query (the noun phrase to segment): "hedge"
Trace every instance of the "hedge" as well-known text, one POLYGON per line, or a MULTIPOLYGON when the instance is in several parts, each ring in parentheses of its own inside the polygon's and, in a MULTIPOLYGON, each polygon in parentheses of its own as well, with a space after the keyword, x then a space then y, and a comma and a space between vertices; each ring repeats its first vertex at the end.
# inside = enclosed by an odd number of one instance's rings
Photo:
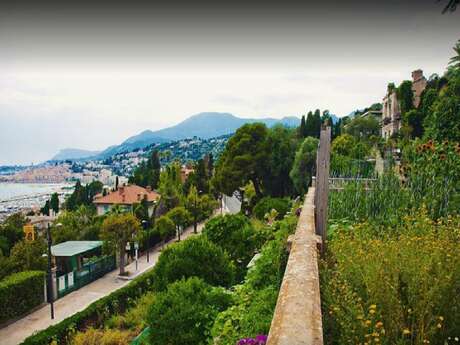
POLYGON ((0 304, 2 307, 2 312, 0 315, 0 324, 22 315, 39 305, 44 301, 44 272, 40 271, 23 271, 8 276, 0 282, 0 304))
POLYGON ((133 305, 138 298, 148 291, 152 289, 152 270, 145 273, 141 276, 133 280, 127 285, 96 301, 83 310, 65 319, 59 323, 51 326, 25 339, 22 345, 48 345, 54 340, 60 345, 66 344, 70 343, 71 338, 76 331, 83 330, 91 326, 96 327, 100 327, 112 314, 121 313, 133 305))

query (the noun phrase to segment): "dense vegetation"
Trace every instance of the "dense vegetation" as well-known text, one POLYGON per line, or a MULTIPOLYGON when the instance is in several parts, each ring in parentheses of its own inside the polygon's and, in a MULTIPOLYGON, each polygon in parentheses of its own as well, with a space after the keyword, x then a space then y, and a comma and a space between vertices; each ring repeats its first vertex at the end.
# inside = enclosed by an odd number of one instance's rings
POLYGON ((44 277, 44 272, 40 271, 22 271, 24 272, 15 273, 0 281, 0 305, 2 305, 2 311, 0 315, 0 324, 4 322, 23 315, 23 314, 40 305, 44 299, 43 287, 44 277))
POLYGON ((353 344, 457 344, 460 336, 460 302, 458 292, 460 288, 460 253, 458 244, 460 240, 460 143, 458 123, 460 119, 460 68, 454 63, 442 77, 432 76, 422 96, 419 107, 415 108, 411 101, 410 82, 403 82, 397 89, 398 97, 402 98, 403 129, 383 147, 391 152, 395 147, 401 151, 399 167, 389 164, 386 173, 367 185, 357 180, 350 183, 341 191, 333 191, 330 196, 329 219, 329 243, 327 252, 321 268, 321 286, 326 344, 353 344))

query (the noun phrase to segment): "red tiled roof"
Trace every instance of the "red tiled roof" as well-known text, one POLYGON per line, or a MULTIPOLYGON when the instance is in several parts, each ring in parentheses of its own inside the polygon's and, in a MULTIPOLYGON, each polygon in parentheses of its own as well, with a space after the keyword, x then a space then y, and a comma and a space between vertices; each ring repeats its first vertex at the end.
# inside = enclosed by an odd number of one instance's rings
POLYGON ((120 204, 131 205, 135 203, 140 203, 146 196, 147 201, 151 202, 160 198, 160 194, 154 191, 152 191, 136 185, 119 186, 118 190, 111 192, 105 196, 96 196, 92 203, 99 204, 120 204))

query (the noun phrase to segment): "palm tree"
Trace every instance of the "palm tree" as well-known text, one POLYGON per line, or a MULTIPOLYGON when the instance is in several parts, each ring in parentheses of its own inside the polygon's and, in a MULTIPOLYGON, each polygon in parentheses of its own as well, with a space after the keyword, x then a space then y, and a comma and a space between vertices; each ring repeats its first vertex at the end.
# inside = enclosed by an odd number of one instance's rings
POLYGON ((455 50, 456 55, 451 58, 449 64, 452 67, 460 69, 460 39, 453 48, 454 52, 455 50))
MULTIPOLYGON (((460 0, 448 0, 448 4, 445 7, 442 12, 443 14, 447 12, 453 12, 458 8, 456 7, 460 4, 460 0)), ((442 0, 438 0, 438 2, 440 1, 442 0)))

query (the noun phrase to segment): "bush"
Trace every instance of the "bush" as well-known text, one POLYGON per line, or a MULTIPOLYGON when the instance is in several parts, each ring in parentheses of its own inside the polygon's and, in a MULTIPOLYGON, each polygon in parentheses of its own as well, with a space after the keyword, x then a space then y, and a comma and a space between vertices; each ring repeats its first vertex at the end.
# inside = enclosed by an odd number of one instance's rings
POLYGON ((335 237, 329 241, 327 260, 320 269, 324 327, 326 344, 366 343, 376 339, 382 344, 451 344, 454 338, 460 336, 460 248, 458 244, 460 240, 460 217, 447 218, 436 222, 431 221, 425 211, 416 215, 404 217, 402 224, 395 227, 376 230, 377 225, 366 223, 347 227, 339 225, 335 231, 335 237))
POLYGON ((0 304, 2 307, 2 311, 0 315, 0 323, 2 323, 24 314, 40 304, 44 301, 44 272, 40 271, 23 271, 25 272, 15 273, 0 281, 0 304))
POLYGON ((260 334, 268 334, 276 303, 288 256, 286 245, 287 238, 294 230, 297 223, 297 216, 291 215, 281 221, 275 222, 272 228, 274 236, 266 242, 261 251, 260 257, 256 260, 255 265, 247 272, 245 283, 235 288, 235 304, 218 315, 212 329, 213 345, 235 345, 239 339, 260 334))
POLYGON ((257 203, 253 210, 254 216, 261 220, 265 220, 265 215, 273 209, 277 210, 278 216, 277 214, 277 219, 282 219, 289 209, 289 200, 287 199, 280 198, 264 197, 257 203))
POLYGON ((186 278, 194 276, 201 278, 206 282, 212 285, 230 287, 234 280, 235 268, 227 254, 218 246, 211 242, 205 236, 194 236, 168 247, 163 251, 153 271, 154 277, 153 283, 155 291, 162 291, 166 289, 168 284, 186 278))
POLYGON ((150 309, 148 317, 148 322, 150 327, 153 331, 150 340, 150 344, 155 345, 191 345, 206 344, 210 333, 210 329, 218 312, 227 308, 231 302, 231 297, 221 289, 212 287, 199 278, 193 277, 186 280, 182 280, 169 285, 166 291, 159 293, 156 297, 150 309))
POLYGON ((60 345, 66 344, 70 343, 73 334, 77 331, 86 330, 89 326, 100 327, 111 315, 123 312, 134 304, 136 300, 147 292, 152 290, 152 272, 148 272, 128 283, 128 285, 117 290, 91 304, 83 310, 67 318, 55 325, 53 325, 25 339, 22 345, 38 345, 49 344, 54 340, 60 345))
POLYGON ((208 221, 203 230, 203 235, 212 242, 225 250, 238 268, 238 280, 244 277, 247 265, 253 256, 256 249, 256 241, 254 229, 246 216, 240 215, 226 215, 224 216, 218 216, 208 221))
POLYGON ((84 332, 77 332, 71 342, 71 345, 120 345, 129 344, 134 335, 132 332, 119 330, 107 329, 103 330, 91 328, 84 332))

